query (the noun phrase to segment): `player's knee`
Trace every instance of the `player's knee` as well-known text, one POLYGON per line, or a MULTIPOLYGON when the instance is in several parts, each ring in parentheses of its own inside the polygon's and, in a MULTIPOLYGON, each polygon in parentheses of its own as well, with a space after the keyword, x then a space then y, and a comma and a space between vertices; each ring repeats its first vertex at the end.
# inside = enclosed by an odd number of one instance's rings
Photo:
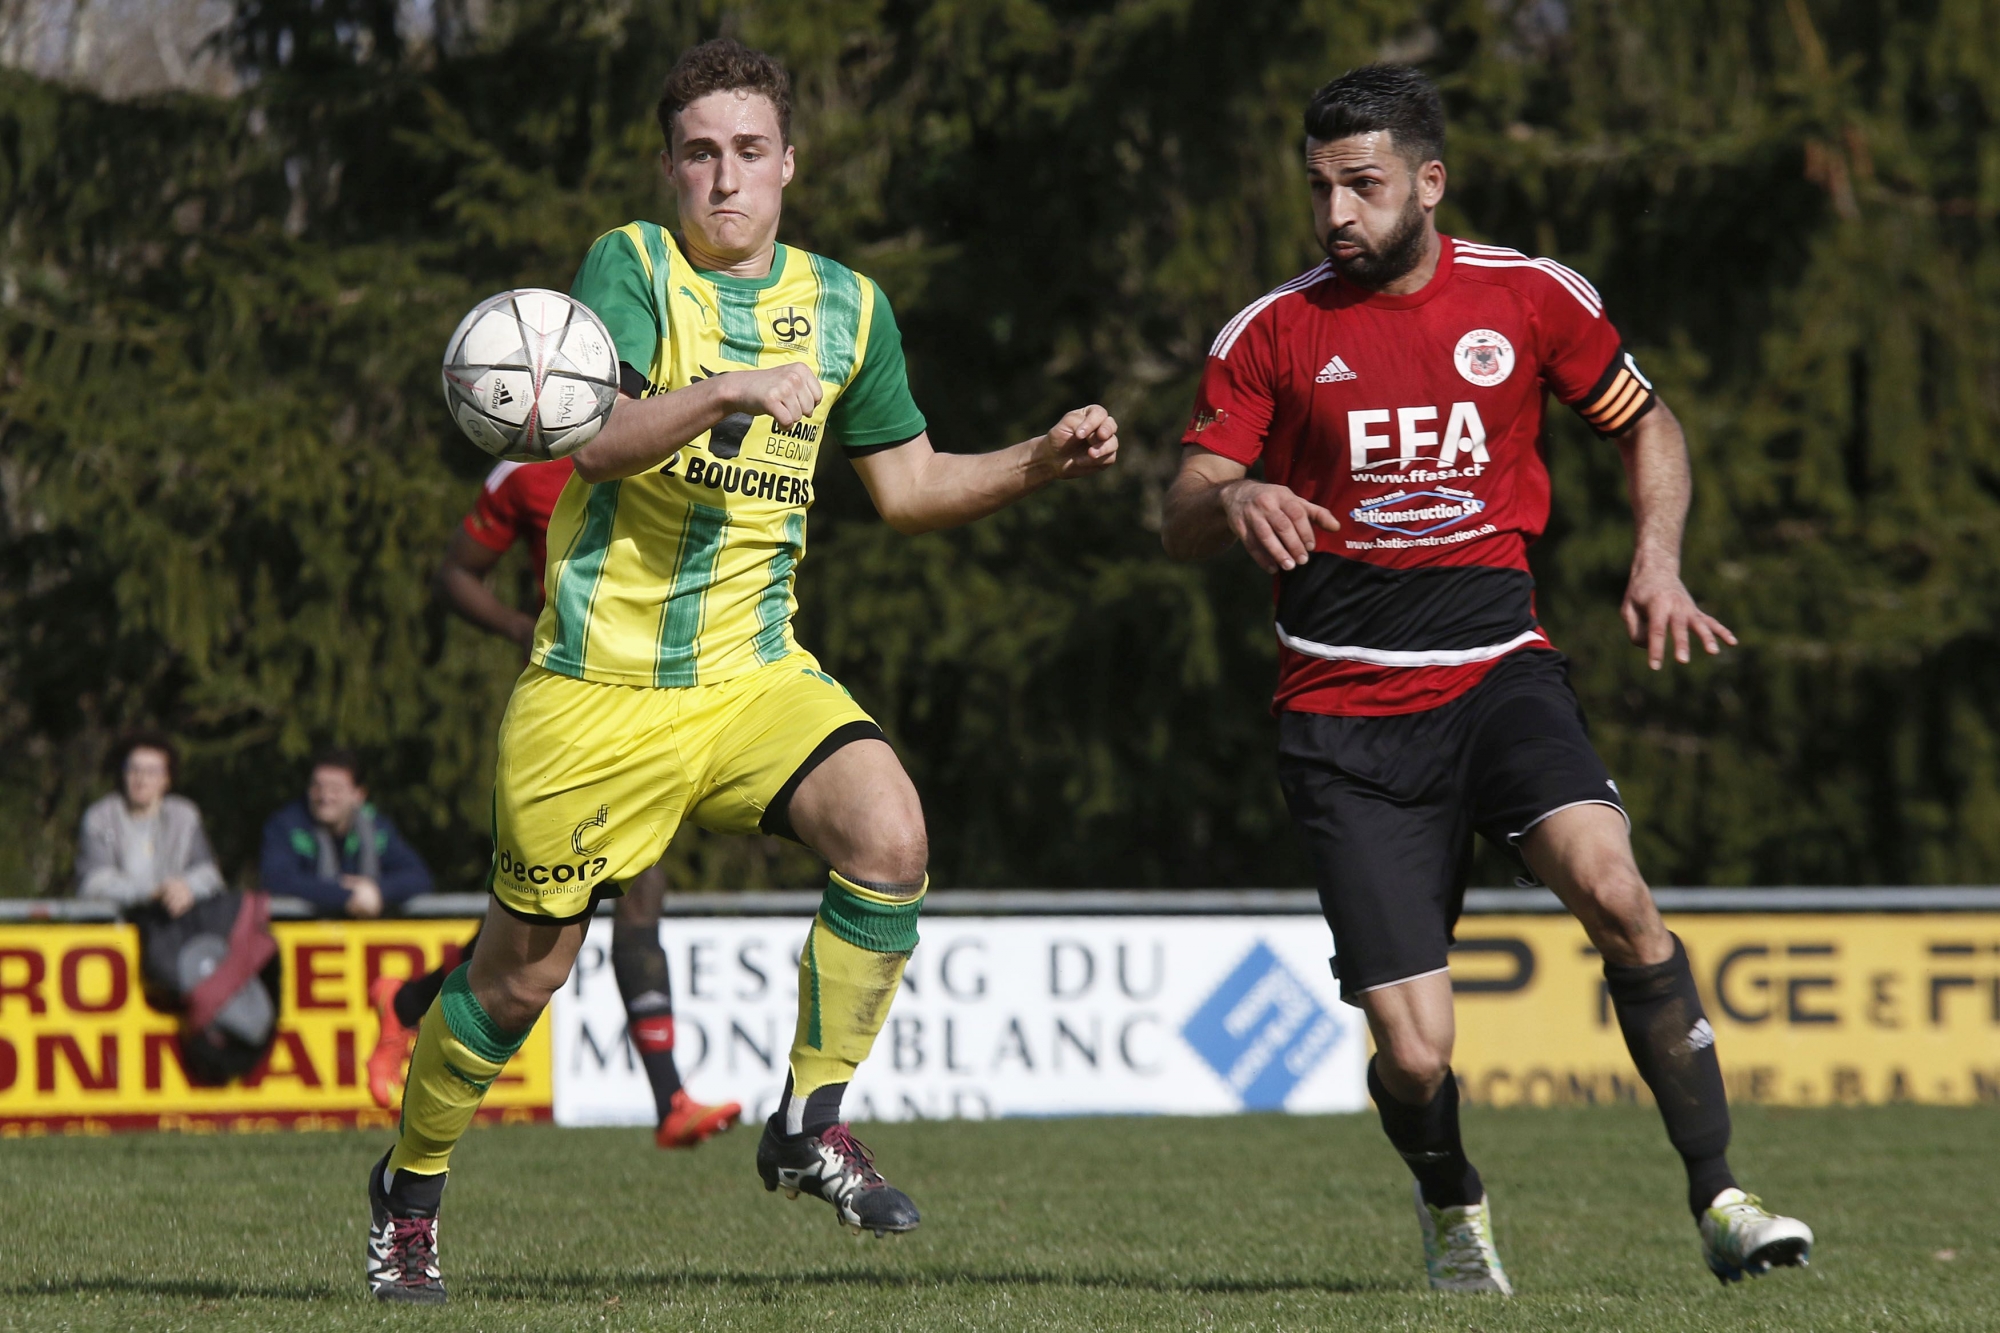
POLYGON ((1396 1045, 1380 1053, 1391 1068, 1385 1081, 1400 1099, 1419 1105, 1427 1103, 1441 1086, 1450 1069, 1450 1051, 1425 1042, 1416 1042, 1396 1045))
POLYGON ((1392 1090, 1399 1094, 1410 1093, 1420 1094, 1415 1100, 1426 1101, 1437 1089, 1450 1069, 1452 1052, 1448 1043, 1442 1043, 1418 1033, 1407 1033, 1394 1036, 1378 1050, 1378 1059, 1388 1065, 1392 1090))
POLYGON ((475 997, 495 1025, 505 1032, 519 1032, 531 1027, 547 1006, 563 979, 553 981, 530 970, 512 972, 495 978, 484 993, 475 992, 475 997))
POLYGON ((841 867, 844 874, 880 885, 908 886, 912 894, 921 889, 927 872, 928 842, 926 829, 919 818, 888 821, 871 831, 856 850, 852 869, 841 867))
POLYGON ((1621 858, 1591 869, 1577 879, 1586 906, 1578 913, 1594 945, 1609 962, 1628 966, 1653 961, 1667 939, 1664 925, 1645 882, 1629 858, 1621 858))
POLYGON ((920 820, 896 832, 887 851, 894 864, 897 882, 915 884, 922 883, 927 874, 928 860, 928 841, 927 832, 920 820))

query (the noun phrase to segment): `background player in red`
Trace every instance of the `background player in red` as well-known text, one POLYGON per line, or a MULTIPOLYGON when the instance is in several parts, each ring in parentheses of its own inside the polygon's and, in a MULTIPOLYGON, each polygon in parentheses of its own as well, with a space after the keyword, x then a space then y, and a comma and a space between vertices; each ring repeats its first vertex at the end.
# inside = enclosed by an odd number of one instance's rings
POLYGON ((1537 620, 1526 548, 1546 527, 1551 490, 1541 451, 1545 394, 1552 393, 1620 447, 1629 475, 1637 535, 1623 618, 1657 670, 1669 643, 1683 664, 1693 635, 1713 654, 1732 634, 1693 602, 1678 573, 1691 476, 1682 431, 1626 351, 1589 282, 1555 262, 1439 235, 1433 215, 1445 191, 1443 107, 1435 89, 1413 68, 1370 65, 1319 89, 1306 110, 1306 163, 1323 263, 1251 304, 1223 329, 1211 349, 1162 533, 1169 555, 1200 558, 1238 541, 1276 578, 1280 776, 1293 817, 1313 855, 1344 999, 1365 1011, 1378 1049, 1367 1075, 1386 1133, 1413 1171, 1430 1284, 1445 1291, 1511 1291, 1493 1244, 1485 1189, 1460 1140, 1448 950, 1463 896, 1474 831, 1514 853, 1578 918, 1605 960, 1606 984, 1628 1046, 1684 1161, 1706 1261, 1724 1281, 1807 1260, 1813 1233, 1739 1190, 1725 1158, 1731 1125, 1713 1039, 1684 949, 1663 923, 1634 860, 1618 790, 1591 747, 1565 665, 1537 620))
MULTIPOLYGON (((454 610, 473 623, 527 648, 531 645, 546 558, 546 534, 550 515, 574 468, 567 458, 544 463, 499 463, 488 476, 474 509, 453 536, 437 575, 438 592, 454 610), (525 542, 538 582, 537 607, 527 611, 507 604, 492 591, 486 577, 515 542, 525 542)), ((674 1026, 667 961, 657 935, 665 873, 656 865, 631 881, 615 904, 611 956, 615 978, 628 1013, 628 1033, 645 1069, 657 1106, 656 1143, 664 1148, 691 1147, 738 1122, 742 1109, 736 1101, 709 1106, 693 1100, 682 1086, 674 1055, 674 1026)), ((370 991, 381 1022, 380 1035, 368 1063, 370 1095, 386 1110, 397 1103, 418 1025, 458 959, 449 957, 441 967, 416 979, 379 978, 370 991)))

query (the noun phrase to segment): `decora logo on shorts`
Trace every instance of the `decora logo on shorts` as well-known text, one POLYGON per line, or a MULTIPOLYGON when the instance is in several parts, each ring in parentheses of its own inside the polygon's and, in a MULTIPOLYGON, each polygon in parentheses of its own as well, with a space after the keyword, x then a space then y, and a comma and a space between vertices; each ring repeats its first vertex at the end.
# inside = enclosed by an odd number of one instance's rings
POLYGON ((1350 517, 1359 523, 1381 530, 1409 536, 1420 536, 1457 525, 1483 512, 1486 503, 1466 491, 1441 486, 1434 489, 1411 492, 1399 490, 1366 502, 1350 511, 1350 517))
POLYGON ((1182 1036, 1251 1110, 1281 1110, 1286 1098, 1327 1056, 1341 1038, 1342 1026, 1261 940, 1182 1027, 1182 1036))
POLYGON ((1505 382, 1515 365, 1515 351, 1510 341, 1501 333, 1488 329, 1477 329, 1464 334, 1456 345, 1453 354, 1454 365, 1463 378, 1476 386, 1491 387, 1505 382))
POLYGON ((559 896, 575 888, 587 887, 594 879, 602 876, 608 867, 608 857, 599 855, 574 863, 531 863, 524 856, 504 847, 496 853, 493 872, 496 885, 499 880, 510 880, 515 884, 528 886, 536 896, 559 896))

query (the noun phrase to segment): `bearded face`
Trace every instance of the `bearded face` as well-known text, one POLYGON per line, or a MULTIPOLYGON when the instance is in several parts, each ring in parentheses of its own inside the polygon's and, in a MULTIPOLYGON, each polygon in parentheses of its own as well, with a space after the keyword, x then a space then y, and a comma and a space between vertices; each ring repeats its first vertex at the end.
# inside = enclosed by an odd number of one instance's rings
POLYGON ((1410 273, 1422 261, 1425 245, 1425 211, 1413 191, 1388 234, 1372 239, 1364 235, 1357 224, 1329 231, 1322 244, 1339 275, 1358 286, 1376 291, 1410 273))

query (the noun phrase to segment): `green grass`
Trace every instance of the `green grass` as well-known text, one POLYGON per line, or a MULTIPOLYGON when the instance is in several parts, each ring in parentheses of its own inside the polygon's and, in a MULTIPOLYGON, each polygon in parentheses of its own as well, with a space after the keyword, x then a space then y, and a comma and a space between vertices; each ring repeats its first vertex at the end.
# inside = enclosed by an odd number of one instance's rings
POLYGON ((1702 1267, 1677 1168, 1652 1113, 1641 1109, 1469 1112, 1468 1136, 1495 1200, 1500 1245, 1521 1295, 1513 1300, 1437 1297, 1425 1290, 1406 1176, 1370 1117, 1095 1120, 863 1126, 886 1169, 924 1208, 923 1229, 898 1241, 850 1240, 823 1204, 765 1194, 753 1176, 748 1129, 691 1154, 658 1153, 640 1131, 482 1130, 460 1148, 441 1239, 452 1304, 441 1310, 380 1310, 361 1295, 365 1166, 384 1146, 378 1134, 13 1141, 0 1145, 6 1240, 0 1247, 0 1328, 478 1329, 1121 1329, 1750 1330, 1992 1329, 2000 1320, 2000 1238, 1990 1198, 2000 1147, 2000 1117, 1985 1111, 1907 1108, 1740 1113, 1734 1159, 1747 1184, 1812 1222, 1821 1237, 1814 1267, 1724 1289, 1702 1267))

